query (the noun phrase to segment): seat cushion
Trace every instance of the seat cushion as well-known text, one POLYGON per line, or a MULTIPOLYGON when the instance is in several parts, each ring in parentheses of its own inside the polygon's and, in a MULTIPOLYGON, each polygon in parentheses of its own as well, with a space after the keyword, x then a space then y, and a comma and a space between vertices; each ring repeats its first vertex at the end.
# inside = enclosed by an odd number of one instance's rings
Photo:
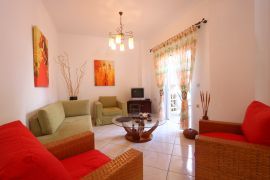
POLYGON ((242 130, 245 136, 249 142, 259 144, 266 145, 270 146, 270 107, 262 103, 257 101, 253 101, 248 107, 246 111, 245 117, 242 126, 242 130))
POLYGON ((67 158, 61 161, 63 165, 74 179, 79 179, 84 176, 90 173, 96 169, 110 161, 111 159, 102 153, 97 150, 92 150, 81 154, 67 158))
POLYGON ((236 134, 228 133, 214 132, 210 132, 212 133, 204 133, 199 135, 201 135, 211 137, 224 139, 238 141, 247 142, 247 141, 245 137, 246 136, 236 134))
POLYGON ((72 117, 76 116, 89 115, 90 113, 90 104, 89 100, 74 100, 72 101, 62 101, 63 106, 66 118, 67 117, 72 117))
POLYGON ((0 127, 0 179, 71 179, 69 174, 59 160, 58 160, 50 153, 47 150, 31 133, 20 121, 15 121, 1 126, 0 127))
POLYGON ((98 98, 100 99, 99 100, 102 104, 104 108, 111 107, 117 107, 117 101, 116 96, 102 96, 98 98))
POLYGON ((43 135, 50 134, 54 133, 61 124, 65 118, 65 115, 62 103, 61 102, 57 102, 49 105, 43 108, 38 111, 38 118, 41 128, 42 133, 43 135))
POLYGON ((42 136, 38 137, 38 138, 42 144, 45 144, 54 141, 63 139, 80 133, 88 131, 93 131, 91 117, 90 115, 84 115, 86 116, 82 116, 70 117, 66 118, 57 130, 56 132, 50 135, 42 136))
POLYGON ((122 110, 121 109, 116 107, 111 107, 113 108, 103 108, 102 113, 104 116, 108 116, 121 115, 122 114, 122 110))

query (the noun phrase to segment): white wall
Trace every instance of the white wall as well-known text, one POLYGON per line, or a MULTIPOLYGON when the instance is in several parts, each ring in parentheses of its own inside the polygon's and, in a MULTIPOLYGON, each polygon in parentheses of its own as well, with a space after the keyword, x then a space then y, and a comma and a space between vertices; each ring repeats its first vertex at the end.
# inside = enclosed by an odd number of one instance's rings
POLYGON ((255 26, 256 46, 257 50, 256 57, 257 62, 256 65, 256 90, 255 88, 256 94, 256 99, 260 100, 268 104, 270 104, 270 70, 269 72, 270 66, 270 33, 269 35, 270 29, 270 19, 269 21, 270 13, 270 1, 268 0, 255 0, 255 26))
MULTIPOLYGON (((256 63, 255 58, 256 50, 255 52, 254 15, 254 0, 224 0, 220 1, 212 0, 202 0, 186 11, 179 15, 178 19, 164 27, 162 27, 154 37, 148 41, 149 48, 165 40, 203 18, 207 18, 208 22, 199 31, 198 48, 196 56, 195 72, 192 84, 193 93, 192 106, 192 119, 194 128, 198 128, 198 121, 202 114, 201 107, 196 109, 196 105, 200 105, 199 90, 208 90, 211 94, 211 99, 209 117, 213 119, 238 122, 242 122, 246 107, 255 97, 255 78, 256 74, 255 67, 256 63)), ((152 85, 152 97, 155 101, 157 107, 158 97, 155 82, 152 85)), ((262 84, 262 87, 266 86, 262 84)), ((267 19, 269 20, 269 15, 267 19)), ((152 77, 154 82, 154 77, 152 77)))
POLYGON ((209 43, 210 47, 209 51, 210 55, 210 87, 212 98, 210 110, 210 117, 215 119, 229 121, 242 122, 247 105, 255 98, 255 46, 254 23, 254 5, 253 0, 229 0, 217 1, 211 0, 209 4, 210 5, 209 14, 209 43))
MULTIPOLYGON (((83 78, 78 99, 90 99, 91 105, 97 100, 99 96, 117 96, 120 100, 127 101, 130 97, 130 89, 133 87, 142 87, 142 69, 140 68, 142 61, 140 56, 142 43, 137 39, 135 39, 135 48, 132 50, 126 50, 125 52, 115 51, 109 49, 108 44, 108 38, 103 38, 80 35, 61 34, 59 39, 60 47, 60 51, 68 54, 70 58, 71 66, 73 69, 73 78, 75 68, 80 66, 84 61, 87 61, 87 65, 85 77, 83 78), (110 60, 114 61, 115 67, 115 86, 94 86, 94 59, 99 60, 110 60)), ((60 99, 68 99, 69 97, 63 79, 59 71, 57 75, 59 84, 59 95, 60 99)), ((148 97, 147 90, 145 96, 148 97)))
POLYGON ((57 51, 57 35, 53 24, 45 8, 40 0, 0 0, 0 20, 1 24, 0 33, 0 97, 0 124, 2 124, 19 119, 24 123, 26 123, 27 116, 33 111, 40 107, 57 100, 57 85, 54 73, 54 64, 52 63, 57 51), (49 81, 49 88, 34 88, 33 63, 32 25, 37 25, 48 39, 49 45, 49 74, 50 72, 49 81))

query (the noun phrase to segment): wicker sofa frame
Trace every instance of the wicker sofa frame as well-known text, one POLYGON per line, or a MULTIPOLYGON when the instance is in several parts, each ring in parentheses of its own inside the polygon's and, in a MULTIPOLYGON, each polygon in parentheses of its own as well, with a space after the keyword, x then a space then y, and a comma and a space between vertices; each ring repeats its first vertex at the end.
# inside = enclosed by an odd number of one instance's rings
MULTIPOLYGON (((234 180, 238 179, 242 180, 266 180, 270 180, 270 147, 256 144, 235 141, 209 137, 200 135, 197 135, 195 142, 195 174, 196 180, 212 180, 216 179, 221 180, 234 180)), ((208 120, 199 120, 199 133, 220 132, 242 134, 241 124, 216 121, 208 120)))
MULTIPOLYGON (((83 179, 92 180, 121 180, 125 179, 134 180, 143 180, 143 153, 134 149, 130 149, 104 165, 84 177, 83 179)), ((55 156, 60 160, 91 150, 95 148, 94 141, 94 134, 91 132, 85 132, 65 139, 45 144, 45 147, 55 156)))

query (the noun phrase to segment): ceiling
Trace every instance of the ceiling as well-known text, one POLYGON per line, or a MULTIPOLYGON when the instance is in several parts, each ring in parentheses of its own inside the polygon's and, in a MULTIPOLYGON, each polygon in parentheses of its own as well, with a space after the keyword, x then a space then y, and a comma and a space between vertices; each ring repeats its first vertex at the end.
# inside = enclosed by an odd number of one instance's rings
POLYGON ((119 25, 119 10, 124 12, 122 19, 122 22, 124 26, 124 31, 133 31, 135 36, 141 38, 146 38, 176 18, 179 18, 180 13, 182 13, 191 6, 194 2, 200 0, 43 0, 43 2, 59 32, 77 34, 84 34, 103 37, 107 37, 109 32, 114 32, 119 25))

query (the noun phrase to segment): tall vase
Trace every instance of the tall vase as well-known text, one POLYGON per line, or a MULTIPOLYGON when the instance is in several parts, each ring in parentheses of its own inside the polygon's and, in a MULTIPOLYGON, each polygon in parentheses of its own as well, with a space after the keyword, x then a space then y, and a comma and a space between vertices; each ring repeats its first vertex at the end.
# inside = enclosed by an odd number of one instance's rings
POLYGON ((77 100, 79 98, 76 96, 70 96, 69 100, 77 100))

